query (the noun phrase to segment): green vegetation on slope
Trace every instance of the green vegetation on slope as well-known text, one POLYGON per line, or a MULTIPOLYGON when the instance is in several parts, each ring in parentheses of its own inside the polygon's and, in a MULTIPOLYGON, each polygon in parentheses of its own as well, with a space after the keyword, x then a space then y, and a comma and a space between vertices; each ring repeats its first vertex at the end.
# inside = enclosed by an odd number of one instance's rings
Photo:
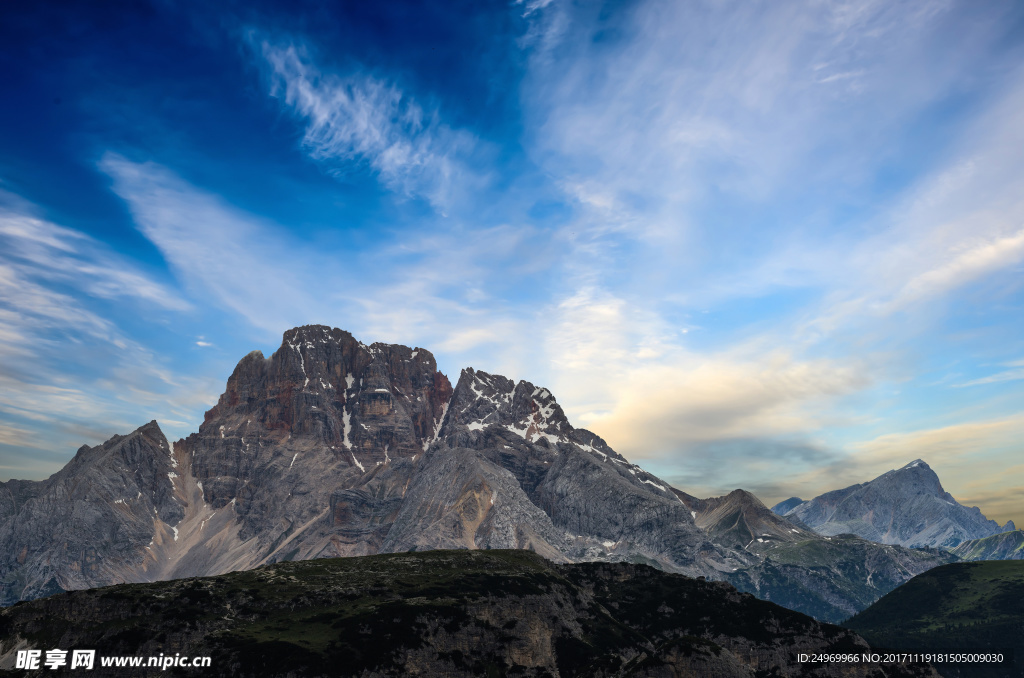
MULTIPOLYGON (((830 669, 797 663, 797 653, 858 653, 868 646, 853 633, 741 593, 723 582, 707 582, 630 563, 592 563, 556 566, 530 551, 436 551, 280 563, 259 569, 216 576, 70 592, 0 610, 0 667, 12 668, 12 646, 39 648, 95 648, 102 655, 153 656, 164 653, 211 657, 217 674, 240 676, 536 676, 617 676, 714 675, 722 678, 758 676, 831 676, 830 669)), ((928 666, 891 667, 890 676, 930 676, 928 666)), ((876 675, 863 665, 850 675, 876 675)))
POLYGON ((906 580, 908 573, 927 569, 933 562, 946 563, 956 560, 955 556, 938 549, 909 549, 898 546, 879 545, 852 535, 840 535, 824 539, 811 539, 779 545, 767 552, 765 560, 755 566, 730 574, 729 579, 737 588, 792 609, 798 609, 822 621, 837 623, 864 609, 906 580))
POLYGON ((856 631, 875 647, 946 652, 950 651, 1001 650, 1014 653, 1015 665, 1012 669, 1009 663, 999 666, 980 664, 940 665, 939 670, 946 676, 1024 676, 1024 560, 957 563, 939 567, 917 576, 846 622, 844 626, 856 631))
POLYGON ((964 542, 951 551, 962 560, 970 561, 983 560, 1024 560, 1024 530, 1014 530, 979 539, 964 542))

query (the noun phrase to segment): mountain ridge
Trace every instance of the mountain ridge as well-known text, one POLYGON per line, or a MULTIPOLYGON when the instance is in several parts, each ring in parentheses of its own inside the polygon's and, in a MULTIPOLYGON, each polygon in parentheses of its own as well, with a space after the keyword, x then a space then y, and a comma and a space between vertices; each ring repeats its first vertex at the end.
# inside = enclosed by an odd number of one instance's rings
MULTIPOLYGON (((572 427, 549 389, 467 367, 453 388, 428 350, 392 344, 362 344, 348 332, 323 326, 306 326, 285 331, 281 346, 269 358, 252 351, 238 362, 215 406, 208 411, 198 431, 170 445, 154 423, 77 454, 76 459, 103 459, 107 448, 146 450, 145 473, 135 480, 127 462, 89 467, 105 492, 84 497, 57 514, 62 525, 76 525, 78 542, 47 540, 49 506, 68 494, 54 484, 0 484, 0 557, 0 605, 62 589, 219 574, 283 561, 444 548, 533 550, 555 562, 628 561, 648 563, 670 572, 735 581, 739 587, 763 596, 789 588, 803 593, 790 596, 797 607, 807 601, 823 619, 843 618, 911 575, 945 561, 942 556, 860 544, 847 554, 872 567, 815 570, 850 581, 836 590, 822 573, 808 580, 802 562, 814 562, 826 539, 773 514, 751 494, 739 490, 721 498, 697 500, 624 459, 594 433, 572 427), (125 523, 116 549, 104 526, 109 514, 125 523), (773 553, 784 551, 786 563, 773 564, 773 553), (874 581, 860 570, 887 573, 874 581)), ((84 463, 71 460, 67 473, 84 463)))
POLYGON ((943 489, 938 476, 923 460, 917 459, 898 469, 890 470, 870 481, 827 492, 810 500, 794 503, 792 498, 776 505, 772 510, 788 518, 794 519, 823 535, 830 536, 849 533, 880 543, 914 547, 938 547, 950 549, 964 541, 988 536, 1015 529, 1011 520, 1003 527, 985 517, 978 507, 964 507, 943 489))
POLYGON ((952 550, 953 554, 966 561, 987 560, 1019 560, 1024 559, 1024 530, 1017 529, 1003 532, 983 538, 963 542, 952 550))

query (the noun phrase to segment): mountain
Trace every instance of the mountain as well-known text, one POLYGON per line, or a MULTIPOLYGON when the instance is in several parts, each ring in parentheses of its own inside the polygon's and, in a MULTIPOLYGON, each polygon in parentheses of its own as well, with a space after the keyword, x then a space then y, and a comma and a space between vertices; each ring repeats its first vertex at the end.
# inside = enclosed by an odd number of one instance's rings
POLYGON ((961 559, 966 561, 989 560, 1024 560, 1024 530, 1014 530, 982 538, 964 542, 953 549, 952 553, 961 559))
POLYGON ((955 556, 942 549, 916 549, 878 544, 849 534, 805 540, 794 543, 777 545, 759 562, 728 577, 729 581, 739 589, 813 616, 819 620, 837 623, 864 609, 880 597, 916 574, 956 560, 955 556))
POLYGON ((782 518, 766 507, 753 494, 737 489, 728 496, 701 500, 676 491, 695 512, 695 521, 714 543, 757 555, 757 560, 746 567, 724 574, 724 578, 740 590, 811 615, 820 620, 837 623, 853 615, 908 579, 908 572, 922 572, 932 567, 955 560, 949 552, 933 549, 912 549, 880 545, 848 534, 835 537, 823 537, 802 525, 782 518))
POLYGON ((102 445, 92 448, 83 446, 64 468, 42 482, 13 480, 0 484, 0 604, 8 604, 22 598, 34 598, 68 590, 138 580, 141 571, 154 567, 160 544, 174 537, 173 525, 180 524, 186 513, 175 491, 175 481, 180 482, 179 467, 164 436, 154 420, 127 436, 115 436, 102 445))
POLYGON ((864 637, 875 647, 900 650, 952 653, 1004 653, 1002 662, 969 662, 935 664, 943 676, 968 678, 1024 676, 1024 584, 1024 561, 988 561, 949 564, 916 576, 843 624, 864 637))
POLYGON ((914 547, 931 547, 952 548, 963 542, 1015 529, 1012 521, 1001 527, 994 521, 988 520, 977 507, 964 507, 942 488, 938 477, 924 461, 916 460, 897 470, 891 470, 869 482, 826 493, 791 507, 789 499, 776 506, 776 511, 828 536, 850 533, 876 542, 914 547))
POLYGON ((870 649, 855 633, 740 593, 727 584, 668 574, 644 565, 597 563, 556 565, 529 551, 459 551, 410 553, 283 563, 226 575, 67 593, 0 611, 0 669, 13 669, 18 648, 91 648, 97 651, 95 675, 132 676, 131 669, 101 666, 103 657, 125 655, 142 657, 209 656, 215 674, 238 676, 514 676, 715 676, 719 678, 766 676, 937 676, 929 665, 907 665, 845 664, 800 662, 798 654, 863 654, 870 649))
POLYGON ((169 445, 155 423, 94 448, 83 448, 67 467, 44 482, 10 481, 0 485, 0 605, 71 589, 220 574, 283 561, 441 549, 530 549, 557 563, 596 561, 648 563, 666 571, 733 581, 743 590, 786 598, 796 607, 829 620, 843 619, 915 574, 952 557, 861 542, 849 548, 772 513, 754 496, 740 490, 720 498, 698 499, 676 489, 623 458, 592 432, 573 427, 548 389, 467 368, 453 388, 428 351, 390 344, 365 345, 342 330, 310 325, 285 332, 280 348, 269 359, 254 351, 238 362, 223 393, 196 433, 169 445), (842 551, 846 569, 821 564, 820 553, 842 551))
POLYGON ((805 501, 798 497, 792 497, 788 499, 780 502, 771 508, 773 512, 779 515, 784 515, 794 508, 805 501))

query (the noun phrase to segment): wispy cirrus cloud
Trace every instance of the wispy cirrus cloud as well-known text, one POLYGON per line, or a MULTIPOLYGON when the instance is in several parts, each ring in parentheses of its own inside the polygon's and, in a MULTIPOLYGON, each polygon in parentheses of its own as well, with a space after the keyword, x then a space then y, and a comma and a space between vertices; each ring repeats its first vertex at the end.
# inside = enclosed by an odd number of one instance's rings
POLYGON ((1012 368, 991 375, 956 385, 958 387, 963 387, 974 386, 1020 380, 1024 379, 1024 360, 1020 360, 1007 363, 1003 366, 1012 368))
POLYGON ((632 456, 644 456, 668 476, 696 479, 713 451, 737 462, 716 470, 719 487, 765 485, 756 463, 777 456, 794 461, 785 471, 795 479, 823 464, 830 472, 814 476, 815 492, 833 489, 837 477, 861 483, 866 469, 891 463, 901 453, 890 445, 875 461, 850 435, 818 440, 825 430, 884 419, 884 413, 849 406, 858 395, 896 391, 913 377, 923 341, 930 353, 953 349, 937 331, 974 285, 999 282, 1012 294, 1012 275, 1024 259, 1024 208, 1019 189, 1024 169, 1019 153, 1024 76, 1011 58, 991 48, 1005 31, 999 11, 967 16, 958 3, 703 4, 638 2, 607 20, 575 4, 554 2, 532 12, 532 67, 523 90, 533 158, 557 180, 578 211, 572 223, 570 285, 550 307, 566 324, 547 334, 552 351, 553 378, 569 409, 632 456), (919 155, 906 131, 934 124, 946 96, 976 86, 976 108, 921 171, 905 160, 919 155), (1000 85, 987 91, 978 85, 975 65, 1001 63, 1000 85), (707 310, 699 336, 680 337, 680 328, 707 310), (713 313, 728 306, 750 309, 738 320, 713 313), (956 59, 941 52, 954 40, 956 59))
MULTIPOLYGON (((26 470, 31 475, 55 471, 66 456, 84 442, 95 444, 115 433, 124 433, 150 420, 203 406, 191 399, 200 394, 208 400, 211 394, 202 379, 174 376, 154 352, 122 330, 117 314, 128 307, 148 317, 189 312, 194 306, 170 286, 158 280, 89 235, 56 224, 40 216, 38 208, 12 194, 3 194, 0 212, 0 435, 3 459, 21 449, 34 449, 31 459, 7 467, 26 470)), ((172 426, 168 434, 186 432, 172 426)))
POLYGON ((139 271, 130 263, 84 233, 61 227, 34 215, 32 206, 6 194, 4 206, 0 206, 0 241, 3 245, 0 261, 0 312, 5 316, 3 351, 22 351, 44 340, 47 332, 58 332, 89 336, 119 348, 126 347, 126 340, 112 322, 87 306, 83 300, 89 298, 147 304, 169 311, 186 311, 192 306, 173 290, 139 271), (60 288, 75 288, 75 294, 60 288))
MULTIPOLYGON (((318 272, 307 271, 308 278, 289 266, 268 266, 282 252, 296 249, 297 243, 285 236, 271 224, 233 207, 215 195, 195 188, 164 167, 152 162, 134 162, 116 153, 106 153, 100 163, 100 169, 113 179, 113 190, 128 206, 138 229, 158 247, 185 287, 195 295, 212 297, 219 304, 242 315, 255 326, 276 335, 281 327, 305 324, 316 315, 308 293, 318 272)), ((297 250, 290 256, 297 261, 307 256, 297 250)))
MULTIPOLYGON (((349 329, 365 340, 416 343, 442 354, 461 355, 463 360, 482 360, 482 356, 521 355, 525 350, 517 339, 535 319, 548 296, 518 302, 507 298, 508 289, 533 280, 551 266, 556 249, 549 236, 534 229, 500 226, 482 229, 432 227, 372 250, 315 250, 304 245, 283 227, 227 204, 217 196, 188 183, 168 169, 150 162, 138 163, 112 153, 105 156, 99 167, 113 178, 114 191, 126 202, 140 231, 157 246, 185 288, 244 319, 271 341, 279 339, 281 329, 320 321, 349 329)), ((447 368, 455 373, 466 364, 458 361, 447 368)), ((510 357, 495 359, 498 365, 511 366, 510 357)))
POLYGON ((305 45, 274 43, 251 31, 249 38, 258 48, 270 74, 270 95, 279 98, 306 125, 302 145, 311 158, 321 162, 332 172, 347 174, 352 163, 367 163, 387 187, 407 196, 422 196, 443 212, 450 207, 455 196, 472 179, 463 161, 477 143, 472 134, 452 128, 440 121, 436 111, 425 110, 416 100, 393 83, 362 73, 340 75, 322 71, 314 61, 309 48, 305 45))

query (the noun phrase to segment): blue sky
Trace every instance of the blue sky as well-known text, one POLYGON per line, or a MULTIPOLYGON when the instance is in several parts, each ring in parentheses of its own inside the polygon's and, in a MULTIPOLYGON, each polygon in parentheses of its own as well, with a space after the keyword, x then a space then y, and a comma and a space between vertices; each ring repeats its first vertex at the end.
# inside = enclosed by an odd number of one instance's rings
POLYGON ((5 8, 0 26, 0 68, 5 75, 0 133, 0 477, 42 478, 60 468, 81 444, 94 444, 155 418, 172 438, 195 431, 238 359, 255 348, 271 354, 289 327, 319 322, 349 330, 361 339, 429 348, 453 382, 465 365, 550 387, 575 424, 595 430, 628 457, 694 495, 708 496, 744 486, 769 502, 839 488, 923 457, 957 498, 1002 521, 1024 519, 1024 8, 1009 0, 797 2, 528 0, 521 2, 258 3, 28 3, 5 8))

